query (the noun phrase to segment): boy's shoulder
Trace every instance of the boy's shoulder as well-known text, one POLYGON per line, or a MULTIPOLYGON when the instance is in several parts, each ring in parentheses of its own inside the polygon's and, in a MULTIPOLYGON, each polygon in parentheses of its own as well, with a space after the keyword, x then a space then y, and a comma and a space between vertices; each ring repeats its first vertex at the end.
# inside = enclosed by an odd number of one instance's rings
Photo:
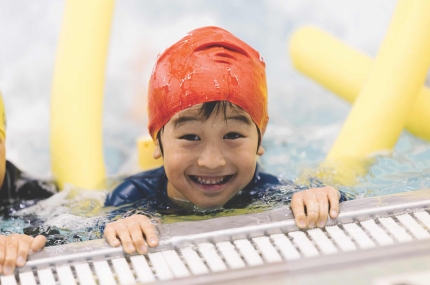
POLYGON ((107 196, 105 203, 105 206, 117 206, 134 202, 138 200, 155 196, 161 192, 167 187, 167 176, 166 178, 164 167, 154 169, 139 173, 128 177, 111 192, 107 196))

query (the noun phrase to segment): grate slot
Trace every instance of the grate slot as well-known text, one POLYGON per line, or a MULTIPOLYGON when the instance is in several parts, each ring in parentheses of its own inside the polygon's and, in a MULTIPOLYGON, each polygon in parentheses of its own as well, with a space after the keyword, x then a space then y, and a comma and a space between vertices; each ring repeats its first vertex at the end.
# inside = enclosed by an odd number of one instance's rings
POLYGON ((43 285, 54 285, 56 284, 54 276, 51 269, 49 268, 45 268, 47 269, 42 269, 37 271, 40 284, 43 285))
POLYGON ((301 258, 300 254, 288 238, 283 234, 275 234, 270 236, 274 243, 281 253, 286 260, 294 260, 299 259, 301 258))
POLYGON ((422 211, 420 212, 415 212, 414 215, 417 219, 427 227, 427 230, 430 230, 430 216, 426 211, 422 211))
POLYGON ((243 239, 239 240, 235 240, 234 243, 245 260, 249 267, 250 266, 255 266, 264 264, 264 263, 261 257, 249 240, 243 239))
POLYGON ((358 244, 360 248, 365 249, 375 247, 375 244, 365 232, 358 225, 353 223, 348 223, 350 224, 344 224, 343 227, 351 236, 357 243, 358 244))
POLYGON ((88 263, 82 263, 78 264, 74 264, 74 267, 80 284, 96 285, 93 274, 90 267, 88 263))
POLYGON ((151 268, 150 267, 145 257, 141 255, 130 256, 130 260, 138 278, 139 283, 147 283, 154 282, 155 278, 151 268))
POLYGON ((183 257, 189 268, 194 275, 200 275, 209 273, 209 271, 207 267, 204 262, 197 253, 191 246, 187 246, 189 247, 182 248, 181 251, 183 257))
POLYGON ((253 238, 253 240, 260 252, 266 262, 270 263, 281 262, 282 258, 276 249, 271 242, 269 237, 263 236, 264 237, 259 237, 253 238))
POLYGON ((153 253, 149 253, 148 256, 156 273, 156 276, 161 280, 169 280, 173 279, 173 275, 168 265, 163 256, 162 252, 157 252, 153 253))
POLYGON ((136 281, 128 263, 126 259, 124 258, 116 258, 111 260, 113 266, 117 276, 120 284, 132 284, 136 283, 136 281))
POLYGON ((288 235, 289 236, 293 239, 293 243, 297 245, 297 246, 301 252, 305 257, 309 257, 318 256, 319 254, 318 250, 308 238, 304 232, 300 231, 295 231, 293 232, 289 232, 288 235))
POLYGON ((176 278, 182 278, 190 276, 190 273, 188 269, 183 262, 175 250, 168 250, 162 252, 164 258, 167 262, 173 274, 176 278))
POLYGON ((227 270, 227 267, 220 256, 218 254, 214 245, 210 243, 200 243, 202 244, 198 244, 198 247, 199 251, 206 262, 206 263, 212 272, 218 272, 227 270))
POLYGON ((6 276, 2 276, 0 277, 1 283, 3 285, 17 285, 17 283, 14 275, 10 275, 6 276))
POLYGON ((309 235, 319 248, 324 254, 333 254, 338 252, 337 248, 321 229, 315 228, 317 229, 312 229, 307 231, 309 235))
POLYGON ((106 260, 102 261, 93 262, 93 265, 100 284, 101 285, 115 285, 116 281, 113 274, 111 269, 107 261, 106 260))
MULTIPOLYGON (((19 274, 20 284, 31 285, 37 285, 35 277, 32 271, 28 271, 28 272, 21 273, 19 274)), ((2 284, 4 284, 3 281, 2 284)))
POLYGON ((369 220, 361 222, 361 224, 368 232, 374 239, 378 244, 382 246, 394 244, 394 240, 380 227, 376 224, 374 220, 369 220))
POLYGON ((347 252, 357 250, 356 246, 352 241, 345 233, 344 231, 337 226, 327 226, 329 227, 325 227, 325 229, 330 236, 341 249, 343 251, 347 252))
POLYGON ((406 242, 412 241, 413 240, 411 236, 406 232, 406 230, 397 223, 390 217, 386 218, 380 218, 378 219, 381 224, 386 228, 397 241, 401 243, 406 242))
POLYGON ((245 263, 241 257, 236 250, 234 245, 230 242, 220 242, 216 244, 216 245, 219 251, 224 258, 224 259, 229 267, 233 269, 242 268, 246 267, 245 263))
POLYGON ((71 269, 69 265, 63 265, 58 267, 57 266, 56 270, 60 285, 76 285, 76 283, 75 278, 71 269))
POLYGON ((430 235, 423 227, 421 227, 413 217, 408 214, 403 214, 405 215, 400 215, 395 217, 413 234, 415 238, 420 239, 429 239, 430 235))

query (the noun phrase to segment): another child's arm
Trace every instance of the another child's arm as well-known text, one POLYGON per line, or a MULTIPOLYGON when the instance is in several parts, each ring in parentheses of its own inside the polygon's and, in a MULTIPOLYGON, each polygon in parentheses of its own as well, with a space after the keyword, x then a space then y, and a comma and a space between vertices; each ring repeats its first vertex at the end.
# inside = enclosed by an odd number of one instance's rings
POLYGON ((34 238, 30 236, 22 234, 11 234, 13 235, 6 236, 0 235, 0 273, 7 275, 13 274, 14 270, 16 266, 20 267, 25 265, 27 257, 29 253, 36 252, 42 249, 46 242, 45 236, 39 235, 34 238))
POLYGON ((294 214, 296 223, 299 228, 307 228, 305 227, 313 228, 316 226, 323 227, 326 223, 329 214, 331 218, 337 218, 339 211, 339 206, 340 192, 331 186, 310 189, 295 193, 292 198, 291 207, 294 214))
POLYGON ((147 251, 147 245, 154 247, 158 245, 158 238, 156 228, 149 218, 143 215, 134 215, 108 224, 107 224, 104 231, 104 236, 110 245, 116 247, 122 244, 124 251, 130 254, 136 251, 144 255, 147 251))

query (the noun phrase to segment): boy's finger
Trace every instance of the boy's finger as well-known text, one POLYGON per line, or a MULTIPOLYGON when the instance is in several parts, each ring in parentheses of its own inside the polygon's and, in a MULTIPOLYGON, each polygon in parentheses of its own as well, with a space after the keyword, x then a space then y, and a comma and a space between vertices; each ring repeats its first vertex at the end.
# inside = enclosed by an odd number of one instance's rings
POLYGON ((129 254, 134 253, 136 249, 135 248, 132 241, 129 230, 128 229, 125 225, 124 227, 118 228, 116 228, 116 232, 118 235, 122 245, 124 251, 129 254))
POLYGON ((145 234, 146 240, 148 244, 150 247, 154 247, 158 245, 158 239, 157 232, 155 227, 150 220, 146 217, 145 218, 147 219, 141 219, 140 222, 140 227, 144 234, 145 234))
POLYGON ((110 225, 107 225, 105 228, 104 232, 104 236, 108 243, 112 246, 117 247, 121 244, 119 239, 117 238, 116 231, 114 227, 110 225))
POLYGON ((304 201, 305 206, 306 204, 307 216, 307 226, 310 228, 314 228, 318 218, 319 214, 319 210, 318 201, 316 195, 312 191, 308 191, 305 196, 304 201))
POLYGON ((132 224, 128 224, 128 229, 130 233, 131 237, 135 247, 140 254, 145 254, 147 250, 143 236, 143 233, 140 227, 139 223, 130 223, 132 224))
POLYGON ((21 267, 25 265, 27 257, 33 238, 29 236, 24 236, 20 238, 18 244, 18 252, 16 262, 16 266, 21 267))
POLYGON ((323 192, 318 192, 317 196, 319 208, 319 215, 317 223, 317 226, 321 228, 322 227, 325 225, 328 217, 328 201, 327 194, 323 192))
POLYGON ((4 272, 3 271, 3 267, 5 259, 6 243, 6 237, 4 236, 0 236, 0 273, 4 272))
POLYGON ((42 235, 37 235, 32 241, 31 246, 31 250, 33 253, 36 252, 40 251, 45 245, 46 243, 46 237, 42 235))
POLYGON ((6 245, 5 261, 4 263, 3 272, 5 275, 9 275, 13 273, 14 271, 17 258, 18 246, 18 242, 19 238, 15 235, 7 236, 6 245))
POLYGON ((294 195, 291 202, 291 206, 294 216, 295 216, 296 224, 299 228, 305 228, 306 226, 306 216, 304 210, 304 206, 303 199, 302 195, 294 195))
POLYGON ((333 188, 334 189, 333 191, 329 191, 328 195, 328 199, 330 204, 330 217, 333 218, 337 218, 337 217, 339 213, 339 195, 340 197, 339 191, 333 188))

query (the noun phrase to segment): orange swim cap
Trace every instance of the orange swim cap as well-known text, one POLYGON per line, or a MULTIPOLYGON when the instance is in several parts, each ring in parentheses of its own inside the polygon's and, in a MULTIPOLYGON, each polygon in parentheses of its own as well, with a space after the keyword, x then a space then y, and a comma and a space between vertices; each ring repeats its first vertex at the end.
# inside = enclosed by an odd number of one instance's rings
POLYGON ((267 101, 267 92, 265 70, 265 64, 257 51, 227 31, 217 27, 204 27, 192 31, 161 54, 158 59, 152 73, 149 84, 148 99, 149 133, 155 141, 158 132, 175 114, 194 105, 206 102, 217 101, 228 101, 244 109, 251 117, 263 135, 268 122, 267 101))

